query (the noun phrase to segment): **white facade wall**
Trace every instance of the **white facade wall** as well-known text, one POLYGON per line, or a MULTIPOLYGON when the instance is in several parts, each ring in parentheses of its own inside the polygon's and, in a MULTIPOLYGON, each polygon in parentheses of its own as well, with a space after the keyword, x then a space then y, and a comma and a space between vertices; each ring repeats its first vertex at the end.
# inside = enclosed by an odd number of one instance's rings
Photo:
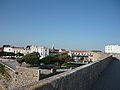
POLYGON ((24 55, 27 54, 35 52, 38 52, 39 53, 41 57, 39 58, 41 59, 47 56, 49 56, 49 49, 45 47, 35 46, 30 46, 30 48, 28 49, 23 48, 19 47, 4 47, 4 52, 10 52, 19 53, 23 53, 24 55))
POLYGON ((39 53, 41 57, 39 58, 41 59, 49 55, 49 49, 45 47, 33 46, 31 46, 30 49, 30 53, 34 52, 38 52, 39 53))
POLYGON ((105 52, 108 53, 120 53, 120 46, 118 45, 108 45, 106 46, 105 47, 105 52))
POLYGON ((13 51, 12 47, 4 47, 4 50, 2 51, 7 52, 13 52, 13 51))
POLYGON ((41 57, 39 58, 41 59, 49 55, 49 49, 45 47, 38 47, 38 51, 41 57))
POLYGON ((25 49, 23 48, 9 47, 4 47, 4 50, 2 51, 7 52, 12 52, 16 54, 17 53, 21 53, 25 54, 25 49))
POLYGON ((68 55, 72 56, 73 55, 82 55, 85 56, 83 55, 88 56, 92 54, 89 52, 73 52, 69 51, 68 55))
POLYGON ((31 54, 33 52, 38 52, 38 47, 36 46, 31 46, 30 49, 31 54))
POLYGON ((17 47, 19 48, 15 47, 12 47, 12 49, 15 54, 20 53, 26 54, 26 52, 24 48, 17 47))

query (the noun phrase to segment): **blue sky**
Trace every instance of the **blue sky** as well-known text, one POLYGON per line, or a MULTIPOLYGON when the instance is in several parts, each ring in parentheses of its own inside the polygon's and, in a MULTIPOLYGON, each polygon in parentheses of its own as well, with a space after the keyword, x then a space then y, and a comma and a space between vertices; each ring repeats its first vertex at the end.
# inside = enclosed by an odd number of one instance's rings
POLYGON ((74 49, 83 50, 104 50, 104 46, 108 44, 120 44, 120 0, 0 0, 0 47, 4 44, 8 44, 16 46, 37 45, 43 45, 49 47, 51 47, 53 43, 58 48, 74 49))

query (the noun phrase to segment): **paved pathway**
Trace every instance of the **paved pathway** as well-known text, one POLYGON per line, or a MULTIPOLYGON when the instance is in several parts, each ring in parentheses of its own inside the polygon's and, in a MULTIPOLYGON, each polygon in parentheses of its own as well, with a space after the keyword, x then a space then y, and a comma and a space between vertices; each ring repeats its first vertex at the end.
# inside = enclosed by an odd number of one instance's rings
MULTIPOLYGON (((0 59, 0 63, 1 62, 6 65, 10 67, 15 70, 16 70, 16 66, 19 66, 19 64, 16 60, 8 59, 0 59)), ((24 63, 23 62, 22 66, 30 66, 28 65, 24 63)))
POLYGON ((99 78, 93 86, 94 87, 90 90, 120 90, 120 60, 113 60, 109 65, 103 72, 99 78))

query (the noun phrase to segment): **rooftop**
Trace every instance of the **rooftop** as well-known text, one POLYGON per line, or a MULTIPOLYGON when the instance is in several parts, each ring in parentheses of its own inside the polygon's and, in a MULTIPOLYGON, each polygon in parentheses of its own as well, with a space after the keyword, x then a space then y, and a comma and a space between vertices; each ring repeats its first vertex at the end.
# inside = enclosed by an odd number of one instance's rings
POLYGON ((88 52, 90 51, 85 51, 73 50, 69 50, 72 52, 80 52, 78 53, 84 52, 88 52))

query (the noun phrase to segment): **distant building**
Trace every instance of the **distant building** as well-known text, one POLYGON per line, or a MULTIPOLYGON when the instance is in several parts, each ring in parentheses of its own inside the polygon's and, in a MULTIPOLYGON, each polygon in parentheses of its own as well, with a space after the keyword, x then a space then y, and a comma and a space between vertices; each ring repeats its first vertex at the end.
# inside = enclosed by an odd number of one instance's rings
POLYGON ((88 60, 90 55, 92 54, 88 51, 84 51, 74 50, 70 50, 68 54, 69 55, 72 57, 73 57, 73 59, 77 62, 78 61, 82 58, 84 58, 84 60, 88 60))
POLYGON ((25 54, 25 50, 24 47, 13 47, 9 46, 11 47, 4 47, 4 50, 2 51, 7 52, 14 52, 16 54, 17 53, 21 53, 25 54))
POLYGON ((59 54, 59 50, 55 49, 54 50, 52 49, 49 50, 49 55, 52 56, 59 54))
POLYGON ((18 53, 23 53, 25 55, 30 53, 37 52, 39 53, 41 57, 39 58, 41 59, 49 55, 49 49, 47 47, 43 47, 42 45, 42 47, 38 46, 27 46, 26 48, 22 47, 13 47, 9 46, 5 47, 4 45, 4 50, 2 51, 7 52, 14 52, 15 54, 18 53))
POLYGON ((108 45, 106 46, 105 47, 105 52, 108 53, 120 53, 120 46, 118 45, 108 45))
POLYGON ((41 57, 39 58, 41 59, 47 56, 49 56, 49 49, 47 47, 41 46, 42 47, 38 46, 27 46, 26 49, 26 53, 38 52, 39 53, 41 57))
POLYGON ((24 47, 12 47, 12 51, 16 54, 18 53, 22 53, 25 54, 26 52, 24 47))
POLYGON ((65 53, 67 51, 64 49, 59 49, 60 54, 61 53, 65 53))
POLYGON ((5 49, 2 47, 0 47, 0 51, 3 51, 5 49))
POLYGON ((73 56, 87 56, 92 54, 88 51, 84 51, 74 50, 70 50, 68 54, 68 55, 73 56))
POLYGON ((2 51, 7 52, 13 52, 13 51, 12 47, 4 47, 4 50, 2 51))
POLYGON ((38 51, 41 57, 39 58, 41 59, 47 56, 49 56, 49 49, 48 48, 43 46, 44 47, 38 47, 38 51))

